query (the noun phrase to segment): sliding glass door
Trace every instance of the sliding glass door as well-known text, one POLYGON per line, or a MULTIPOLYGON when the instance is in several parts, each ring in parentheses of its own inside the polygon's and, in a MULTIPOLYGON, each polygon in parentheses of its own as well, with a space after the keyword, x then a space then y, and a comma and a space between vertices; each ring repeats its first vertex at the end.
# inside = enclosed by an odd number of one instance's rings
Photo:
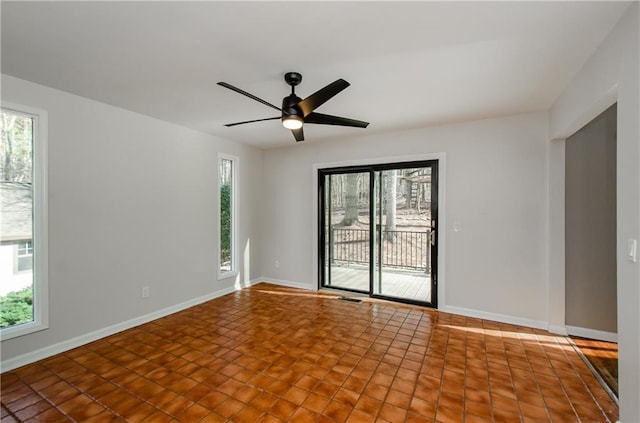
POLYGON ((371 267, 370 258, 371 235, 370 230, 370 174, 366 172, 344 172, 325 175, 324 204, 324 237, 325 241, 323 249, 326 259, 324 264, 325 286, 335 288, 340 288, 360 292, 369 292, 371 267))
POLYGON ((369 294, 371 296, 427 305, 436 307, 437 223, 437 161, 426 161, 319 170, 319 229, 319 277, 321 287, 332 288, 369 294))

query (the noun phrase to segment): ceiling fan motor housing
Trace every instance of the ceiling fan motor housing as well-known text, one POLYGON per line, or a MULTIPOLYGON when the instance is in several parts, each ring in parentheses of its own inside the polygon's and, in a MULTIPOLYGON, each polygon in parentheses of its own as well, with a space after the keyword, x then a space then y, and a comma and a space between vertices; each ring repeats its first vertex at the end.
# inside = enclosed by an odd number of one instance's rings
POLYGON ((300 108, 296 106, 302 99, 294 94, 290 94, 289 96, 283 98, 282 107, 282 114, 283 118, 286 116, 291 116, 291 115, 303 117, 300 108))

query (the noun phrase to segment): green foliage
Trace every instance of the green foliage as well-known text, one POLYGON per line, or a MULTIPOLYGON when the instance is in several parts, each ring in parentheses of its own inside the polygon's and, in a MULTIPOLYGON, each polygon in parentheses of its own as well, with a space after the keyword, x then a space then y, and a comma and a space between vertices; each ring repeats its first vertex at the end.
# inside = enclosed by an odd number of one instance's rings
POLYGON ((220 188, 220 231, 221 253, 221 258, 224 263, 232 258, 230 256, 231 244, 231 187, 229 183, 224 183, 220 188))
POLYGON ((29 322, 33 320, 33 294, 32 287, 30 286, 16 292, 10 292, 5 296, 0 296, 0 326, 2 328, 29 322))

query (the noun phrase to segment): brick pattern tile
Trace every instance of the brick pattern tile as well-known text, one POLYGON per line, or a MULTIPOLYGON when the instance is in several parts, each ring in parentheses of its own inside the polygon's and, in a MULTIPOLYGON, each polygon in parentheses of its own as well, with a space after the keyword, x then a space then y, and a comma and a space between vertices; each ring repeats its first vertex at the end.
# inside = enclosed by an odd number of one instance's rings
POLYGON ((360 303, 344 302, 332 293, 303 291, 266 284, 259 284, 1 375, 1 422, 93 421, 181 422, 370 422, 581 421, 616 422, 619 410, 579 357, 568 340, 543 331, 438 312, 430 309, 367 299, 360 303))

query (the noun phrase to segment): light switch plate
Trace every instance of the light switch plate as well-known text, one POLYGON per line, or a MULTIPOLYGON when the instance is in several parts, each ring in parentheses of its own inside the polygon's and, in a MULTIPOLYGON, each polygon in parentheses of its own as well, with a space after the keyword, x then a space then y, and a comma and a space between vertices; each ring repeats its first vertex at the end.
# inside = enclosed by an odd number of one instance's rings
POLYGON ((628 239, 628 250, 627 248, 628 255, 627 259, 633 262, 637 262, 637 240, 635 239, 628 239))

